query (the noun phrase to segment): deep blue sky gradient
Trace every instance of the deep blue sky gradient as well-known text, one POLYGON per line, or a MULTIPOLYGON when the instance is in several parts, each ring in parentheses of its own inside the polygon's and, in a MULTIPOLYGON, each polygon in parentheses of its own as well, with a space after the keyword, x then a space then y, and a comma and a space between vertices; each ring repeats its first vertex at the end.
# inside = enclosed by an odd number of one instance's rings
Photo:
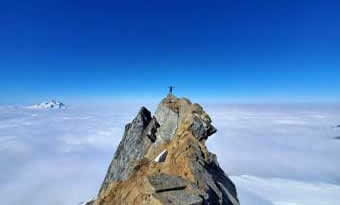
POLYGON ((54 97, 67 101, 80 101, 94 99, 100 101, 128 99, 147 99, 158 98, 166 94, 168 85, 176 85, 176 94, 197 99, 221 100, 232 102, 340 102, 340 5, 339 1, 294 1, 284 0, 256 1, 252 0, 246 1, 227 0, 221 1, 153 1, 94 1, 46 0, 44 1, 9 1, 0 3, 0 104, 13 103, 32 103, 54 97))

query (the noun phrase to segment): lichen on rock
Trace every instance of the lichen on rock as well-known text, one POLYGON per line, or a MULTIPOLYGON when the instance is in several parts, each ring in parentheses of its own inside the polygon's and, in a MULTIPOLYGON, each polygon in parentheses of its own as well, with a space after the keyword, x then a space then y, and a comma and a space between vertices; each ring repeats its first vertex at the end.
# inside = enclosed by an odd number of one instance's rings
POLYGON ((115 153, 97 197, 94 203, 96 205, 129 204, 135 205, 140 204, 163 205, 171 204, 176 205, 208 205, 212 204, 235 205, 239 204, 235 185, 219 166, 216 155, 210 153, 205 145, 206 140, 217 131, 213 125, 210 117, 199 104, 192 104, 187 98, 176 98, 172 94, 161 101, 153 117, 149 111, 143 107, 133 121, 127 125, 122 139, 115 153))

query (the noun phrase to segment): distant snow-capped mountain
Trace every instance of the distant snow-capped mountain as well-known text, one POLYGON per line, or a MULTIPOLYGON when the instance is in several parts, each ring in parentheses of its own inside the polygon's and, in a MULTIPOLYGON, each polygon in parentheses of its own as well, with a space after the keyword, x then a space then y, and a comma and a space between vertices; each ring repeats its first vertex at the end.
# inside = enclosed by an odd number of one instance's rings
POLYGON ((41 102, 43 103, 33 105, 28 107, 28 108, 35 109, 65 109, 66 107, 64 103, 54 100, 53 100, 46 102, 41 102))

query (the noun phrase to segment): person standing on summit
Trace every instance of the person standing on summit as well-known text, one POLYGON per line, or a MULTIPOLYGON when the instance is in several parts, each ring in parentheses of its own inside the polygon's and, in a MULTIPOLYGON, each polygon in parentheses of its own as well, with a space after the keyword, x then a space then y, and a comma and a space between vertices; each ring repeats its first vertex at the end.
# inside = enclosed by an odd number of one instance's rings
POLYGON ((169 94, 167 95, 172 96, 173 94, 173 89, 176 87, 172 86, 169 86, 169 94))

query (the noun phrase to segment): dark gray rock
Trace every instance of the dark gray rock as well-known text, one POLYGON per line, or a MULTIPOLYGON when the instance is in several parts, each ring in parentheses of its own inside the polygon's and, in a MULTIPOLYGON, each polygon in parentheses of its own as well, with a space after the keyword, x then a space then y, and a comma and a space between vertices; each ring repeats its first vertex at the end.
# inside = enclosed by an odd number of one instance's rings
POLYGON ((176 176, 172 176, 165 174, 161 174, 157 175, 149 176, 148 179, 149 182, 152 186, 153 187, 155 192, 162 192, 174 190, 181 190, 185 189, 188 184, 188 181, 183 179, 182 177, 176 176))
POLYGON ((196 179, 200 179, 196 182, 198 187, 202 187, 206 190, 206 194, 204 196, 204 205, 214 205, 218 204, 223 205, 239 205, 236 189, 235 185, 233 183, 220 167, 217 161, 216 155, 209 152, 207 156, 208 160, 205 160, 202 152, 199 146, 193 144, 193 148, 196 149, 195 154, 196 160, 192 160, 192 167, 193 173, 196 177, 196 179))
POLYGON ((340 136, 336 136, 338 137, 334 137, 334 139, 339 140, 340 140, 340 136))
POLYGON ((340 125, 335 126, 338 128, 340 128, 340 125))
POLYGON ((197 139, 201 141, 202 140, 207 140, 208 138, 208 137, 217 132, 217 129, 212 125, 208 122, 206 122, 201 119, 200 118, 195 116, 192 123, 191 128, 193 134, 197 139))
POLYGON ((174 190, 176 191, 172 191, 157 193, 153 195, 158 199, 165 205, 203 205, 204 200, 203 199, 203 198, 198 195, 197 195, 185 190, 174 190))
POLYGON ((185 189, 189 185, 193 185, 189 181, 182 178, 178 176, 172 176, 164 174, 158 174, 160 175, 149 176, 148 179, 153 188, 155 193, 153 195, 158 199, 165 205, 202 205, 203 203, 203 198, 198 194, 199 192, 197 188, 193 187, 190 191, 185 189))
POLYGON ((116 181, 127 180, 129 176, 134 169, 132 165, 134 161, 142 159, 152 142, 149 137, 145 136, 148 134, 153 133, 153 129, 157 122, 153 121, 152 128, 146 129, 152 120, 151 113, 144 107, 142 107, 137 115, 134 120, 130 123, 126 125, 124 134, 122 139, 115 153, 99 192, 100 193, 105 190, 112 181, 116 181))
POLYGON ((160 126, 155 117, 154 116, 145 130, 145 133, 148 138, 149 136, 149 139, 153 142, 157 141, 156 140, 156 134, 157 130, 160 126))
POLYGON ((171 109, 166 105, 166 104, 162 103, 157 107, 157 109, 155 113, 155 117, 160 126, 157 132, 157 140, 168 142, 169 141, 174 137, 177 129, 178 123, 179 115, 171 109))

